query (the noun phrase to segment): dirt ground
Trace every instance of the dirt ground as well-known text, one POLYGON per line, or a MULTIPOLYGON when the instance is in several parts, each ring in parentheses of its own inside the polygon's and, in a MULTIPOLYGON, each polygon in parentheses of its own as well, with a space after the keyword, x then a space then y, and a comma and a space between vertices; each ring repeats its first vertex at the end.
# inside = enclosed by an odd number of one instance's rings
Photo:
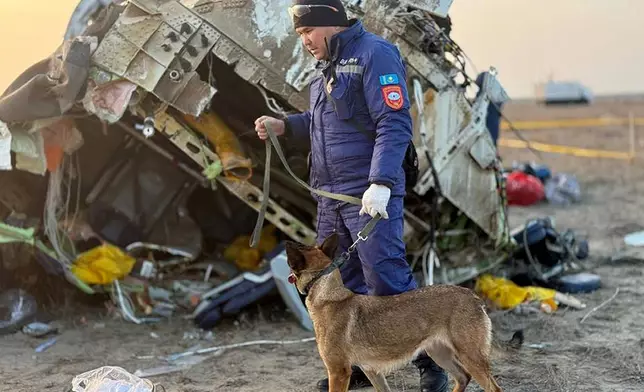
MULTIPOLYGON (((564 172, 576 175, 582 184, 583 202, 568 208, 546 205, 511 209, 511 226, 516 227, 532 217, 554 216, 559 229, 572 229, 589 237, 592 262, 599 264, 595 271, 603 278, 603 288, 596 292, 577 296, 589 306, 584 310, 559 309, 555 314, 521 315, 495 312, 492 316, 497 337, 506 341, 516 329, 525 328, 526 343, 518 352, 501 354, 495 358, 494 369, 500 385, 506 391, 644 391, 644 288, 643 284, 644 265, 633 262, 610 263, 605 260, 620 249, 623 236, 631 231, 644 230, 644 198, 638 197, 644 188, 644 172, 640 158, 632 163, 617 160, 582 158, 544 153, 539 159, 526 150, 501 148, 501 154, 505 162, 533 160, 547 164, 555 172, 564 172), (581 319, 595 307, 612 297, 618 288, 618 294, 603 307, 595 311, 581 324, 581 319)), ((62 330, 56 345, 37 355, 33 349, 43 341, 20 334, 0 338, 0 391, 65 391, 75 375, 106 365, 121 366, 130 372, 165 365, 158 357, 184 351, 198 344, 203 348, 261 339, 301 339, 310 337, 280 305, 251 309, 237 320, 226 322, 214 330, 212 339, 190 339, 188 335, 195 330, 189 321, 177 319, 155 326, 139 326, 108 318, 103 311, 74 309, 59 320, 62 330)), ((314 391, 316 382, 325 372, 313 342, 288 345, 249 346, 231 349, 180 372, 149 378, 169 391, 201 392, 210 391, 314 391)), ((600 129, 573 129, 526 131, 522 133, 530 140, 583 147, 628 150, 628 134, 624 127, 607 127, 600 129)), ((630 109, 637 115, 644 115, 644 100, 633 102, 601 102, 591 107, 542 109, 530 104, 513 104, 505 112, 513 121, 524 120, 609 116, 624 116, 630 109)), ((389 377, 392 387, 399 391, 419 391, 417 370, 411 365, 389 377)), ((467 391, 480 391, 474 382, 467 391)), ((638 151, 644 139, 643 133, 638 139, 638 151)), ((507 131, 503 137, 515 137, 507 131)))

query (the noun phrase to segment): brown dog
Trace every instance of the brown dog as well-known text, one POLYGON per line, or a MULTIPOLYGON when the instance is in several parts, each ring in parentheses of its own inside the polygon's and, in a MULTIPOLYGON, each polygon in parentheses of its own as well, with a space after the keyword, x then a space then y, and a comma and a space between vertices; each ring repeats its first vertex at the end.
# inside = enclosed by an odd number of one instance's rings
POLYGON ((375 296, 357 295, 344 287, 336 259, 332 262, 337 246, 337 235, 333 234, 318 248, 291 242, 286 243, 287 260, 292 272, 289 281, 295 283, 299 292, 307 295, 306 304, 314 326, 318 351, 328 371, 330 392, 346 392, 348 388, 352 364, 360 366, 378 392, 391 391, 384 375, 407 364, 423 350, 438 364, 456 379, 455 391, 464 392, 472 377, 487 392, 497 392, 501 390, 490 372, 489 358, 491 350, 492 326, 482 301, 470 289, 451 285, 430 286, 393 296, 375 296))

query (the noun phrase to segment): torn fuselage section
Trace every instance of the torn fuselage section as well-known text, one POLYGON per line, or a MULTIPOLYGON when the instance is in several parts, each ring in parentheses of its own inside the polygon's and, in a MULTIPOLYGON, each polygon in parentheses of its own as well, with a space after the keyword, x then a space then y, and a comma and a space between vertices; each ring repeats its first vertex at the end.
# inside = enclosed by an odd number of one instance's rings
MULTIPOLYGON (((87 291, 108 292, 130 321, 145 322, 145 318, 164 317, 181 309, 203 309, 214 306, 199 299, 234 277, 263 286, 271 270, 279 271, 279 245, 285 238, 312 245, 316 240, 315 223, 316 205, 309 192, 302 188, 275 159, 270 165, 270 195, 261 191, 265 173, 265 147, 254 132, 254 119, 265 114, 281 115, 308 109, 308 83, 314 76, 312 56, 305 52, 291 26, 285 1, 210 1, 134 0, 107 6, 81 34, 67 40, 56 55, 27 72, 0 100, 9 105, 29 88, 57 87, 55 95, 40 94, 42 103, 23 116, 7 119, 0 131, 0 154, 10 146, 10 164, 46 178, 40 225, 49 256, 59 262, 68 278, 87 291), (265 224, 258 249, 247 245, 263 200, 268 199, 265 224), (54 80, 49 68, 68 71, 54 80), (135 302, 137 311, 123 310, 135 302)), ((461 70, 444 54, 456 50, 451 40, 438 26, 452 2, 437 2, 437 12, 393 1, 346 2, 350 15, 362 18, 367 28, 397 44, 408 68, 415 142, 420 160, 420 180, 406 201, 405 236, 411 263, 425 284, 464 282, 503 260, 508 239, 505 210, 499 183, 496 151, 482 122, 490 97, 506 94, 493 76, 484 87, 489 92, 471 100, 465 98, 465 87, 454 80, 461 70)), ((298 178, 308 180, 307 146, 284 146, 286 159, 298 178)), ((3 203, 9 212, 22 208, 8 191, 3 203)))

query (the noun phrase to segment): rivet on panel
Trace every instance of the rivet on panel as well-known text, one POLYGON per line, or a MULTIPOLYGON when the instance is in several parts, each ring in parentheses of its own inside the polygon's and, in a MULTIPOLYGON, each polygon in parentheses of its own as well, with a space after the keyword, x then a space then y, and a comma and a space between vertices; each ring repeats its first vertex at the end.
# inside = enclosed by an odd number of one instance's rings
POLYGON ((168 75, 170 80, 177 82, 181 80, 181 73, 177 70, 171 70, 168 75))

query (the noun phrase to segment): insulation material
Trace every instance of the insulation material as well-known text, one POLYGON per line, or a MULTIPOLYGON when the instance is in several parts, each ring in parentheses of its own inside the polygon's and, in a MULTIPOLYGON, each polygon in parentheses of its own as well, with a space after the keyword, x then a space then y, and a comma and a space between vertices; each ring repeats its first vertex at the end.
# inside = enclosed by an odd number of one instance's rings
POLYGON ((63 118, 56 122, 46 127, 41 131, 43 135, 45 156, 47 161, 47 170, 51 172, 57 170, 62 162, 63 154, 71 154, 77 150, 82 146, 83 142, 82 136, 79 130, 75 126, 75 122, 70 118, 63 118))
POLYGON ((135 84, 126 80, 119 80, 100 85, 96 85, 94 81, 90 80, 89 83, 92 88, 88 90, 83 100, 83 106, 89 112, 94 114, 99 118, 106 121, 111 124, 116 123, 124 114, 127 108, 131 98, 137 87, 135 84))
POLYGON ((0 118, 7 122, 23 122, 60 116, 73 107, 79 95, 81 95, 87 78, 89 68, 91 51, 96 42, 96 37, 79 37, 70 41, 66 41, 48 58, 44 59, 25 70, 7 89, 0 97, 0 118))
POLYGON ((11 150, 12 136, 7 126, 4 122, 0 121, 0 170, 12 170, 11 153, 10 155, 11 150))
POLYGON ((28 171, 35 174, 44 175, 46 171, 55 171, 60 165, 64 154, 71 154, 79 149, 83 143, 82 135, 71 118, 60 118, 53 121, 39 121, 37 130, 29 132, 22 130, 14 130, 10 149, 16 153, 16 169, 28 171))
POLYGON ((252 161, 244 155, 241 145, 235 134, 223 121, 216 113, 211 112, 203 114, 198 118, 191 116, 182 116, 188 125, 206 136, 210 142, 214 145, 216 153, 222 162, 223 172, 226 177, 235 177, 242 180, 248 180, 252 175, 252 161))
POLYGON ((34 174, 43 175, 46 173, 47 167, 47 163, 44 145, 44 140, 41 132, 28 133, 23 131, 18 130, 13 133, 12 149, 16 154, 16 169, 27 171, 34 174))

